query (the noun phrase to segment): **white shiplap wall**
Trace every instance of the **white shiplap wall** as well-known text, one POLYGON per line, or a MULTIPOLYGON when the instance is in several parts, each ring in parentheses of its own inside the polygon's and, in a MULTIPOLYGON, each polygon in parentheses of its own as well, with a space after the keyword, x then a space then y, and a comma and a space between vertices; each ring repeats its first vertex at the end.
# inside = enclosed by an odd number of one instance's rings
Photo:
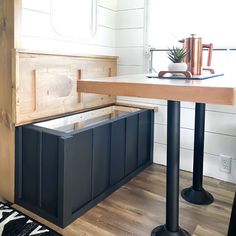
POLYGON ((53 26, 52 21, 52 17, 51 0, 22 0, 22 31, 21 48, 43 51, 57 51, 71 53, 91 54, 110 55, 116 55, 116 14, 117 0, 98 0, 98 26, 96 35, 86 40, 81 40, 68 38, 58 35, 53 26))
POLYGON ((144 40, 145 22, 145 7, 144 0, 129 0, 131 1, 123 0, 117 0, 117 11, 116 34, 116 41, 117 55, 119 56, 118 65, 118 74, 122 75, 123 74, 127 74, 142 73, 144 68, 144 46, 145 38, 144 40))
MULTIPOLYGON (((207 105, 206 112, 205 152, 204 173, 205 175, 236 183, 236 106, 227 106, 207 105), (220 171, 220 155, 227 155, 232 157, 232 169, 230 174, 226 173, 220 171)), ((133 74, 145 72, 145 58, 144 49, 146 45, 146 30, 145 28, 147 1, 143 0, 137 1, 122 1, 118 0, 118 11, 117 26, 124 28, 117 30, 117 52, 120 56, 119 67, 119 74, 133 74), (137 8, 139 10, 133 10, 137 8), (138 18, 140 20, 134 20, 138 18)), ((181 169, 187 170, 191 171, 193 158, 194 116, 194 104, 185 102, 181 104, 181 169)), ((122 101, 137 101, 146 103, 157 104, 159 111, 155 115, 154 162, 162 164, 166 164, 166 116, 167 112, 166 101, 149 99, 145 99, 122 97, 118 97, 122 101)), ((157 67, 162 63, 158 63, 153 67, 157 67)))

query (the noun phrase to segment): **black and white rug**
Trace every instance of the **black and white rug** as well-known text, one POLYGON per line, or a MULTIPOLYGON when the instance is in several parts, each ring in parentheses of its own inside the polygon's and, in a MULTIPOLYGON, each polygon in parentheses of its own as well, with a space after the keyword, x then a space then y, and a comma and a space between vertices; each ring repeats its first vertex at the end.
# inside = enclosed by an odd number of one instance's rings
POLYGON ((56 232, 37 222, 16 210, 5 204, 1 202, 0 203, 0 236, 58 236, 62 235, 56 232))

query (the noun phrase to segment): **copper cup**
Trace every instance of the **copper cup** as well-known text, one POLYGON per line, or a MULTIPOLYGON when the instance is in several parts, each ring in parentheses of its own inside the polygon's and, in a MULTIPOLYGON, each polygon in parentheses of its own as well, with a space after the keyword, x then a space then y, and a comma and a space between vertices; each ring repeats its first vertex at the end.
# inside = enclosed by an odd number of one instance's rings
POLYGON ((188 54, 186 56, 184 61, 187 63, 188 67, 188 72, 189 70, 192 74, 193 75, 201 75, 202 73, 202 62, 203 52, 203 48, 208 48, 208 55, 207 66, 210 66, 211 64, 212 53, 213 45, 211 44, 202 44, 202 38, 198 37, 195 36, 195 34, 191 34, 191 37, 179 41, 183 43, 183 47, 188 51, 188 54))

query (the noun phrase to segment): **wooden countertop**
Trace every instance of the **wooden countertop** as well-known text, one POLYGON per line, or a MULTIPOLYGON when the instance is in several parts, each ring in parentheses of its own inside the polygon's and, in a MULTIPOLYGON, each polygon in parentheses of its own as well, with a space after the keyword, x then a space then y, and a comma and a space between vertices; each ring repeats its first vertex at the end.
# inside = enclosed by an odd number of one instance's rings
POLYGON ((175 79, 168 79, 148 78, 143 73, 138 75, 131 75, 110 77, 110 79, 105 78, 93 79, 89 79, 78 81, 78 91, 80 92, 104 94, 123 96, 132 96, 146 98, 150 98, 170 100, 181 101, 185 101, 217 104, 232 105, 236 103, 236 76, 226 75, 203 80, 175 79))

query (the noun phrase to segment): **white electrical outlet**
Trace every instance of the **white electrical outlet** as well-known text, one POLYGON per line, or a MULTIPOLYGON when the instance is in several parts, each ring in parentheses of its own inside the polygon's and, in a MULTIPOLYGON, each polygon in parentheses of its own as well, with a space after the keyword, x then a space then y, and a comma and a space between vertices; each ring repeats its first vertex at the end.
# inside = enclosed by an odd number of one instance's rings
POLYGON ((232 157, 224 155, 220 155, 220 171, 227 173, 231 173, 231 167, 232 161, 232 157))

